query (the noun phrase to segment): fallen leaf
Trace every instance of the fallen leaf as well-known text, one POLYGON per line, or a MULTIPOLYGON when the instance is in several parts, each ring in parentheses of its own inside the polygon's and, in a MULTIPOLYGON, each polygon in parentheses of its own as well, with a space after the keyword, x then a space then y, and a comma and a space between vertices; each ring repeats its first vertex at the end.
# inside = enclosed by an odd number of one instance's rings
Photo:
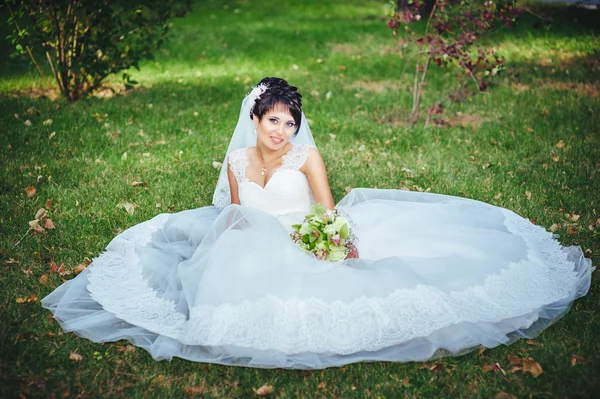
POLYGON ((346 194, 347 193, 349 193, 353 188, 350 186, 349 186, 345 187, 346 194))
POLYGON ((40 278, 39 280, 41 284, 46 284, 48 280, 48 276, 45 274, 43 274, 40 278))
POLYGON ((517 356, 510 354, 507 357, 509 361, 511 366, 516 366, 521 364, 521 359, 517 356))
POLYGON ((557 148, 563 148, 565 144, 564 144, 563 140, 560 140, 556 145, 557 148))
POLYGON ((86 257, 81 263, 76 266, 75 267, 73 270, 75 274, 79 274, 80 273, 88 267, 92 262, 89 258, 86 257))
POLYGON ((576 227, 570 226, 567 229, 567 233, 570 235, 574 235, 578 233, 578 229, 576 227))
POLYGON ((53 204, 53 199, 47 199, 45 203, 45 208, 46 208, 51 211, 55 210, 54 209, 53 204))
POLYGON ((31 269, 30 268, 28 269, 22 270, 25 274, 27 277, 32 275, 33 273, 31 269))
POLYGON ((51 219, 47 218, 46 219, 44 223, 44 228, 47 229, 55 229, 56 227, 54 223, 51 219))
POLYGON ((148 183, 147 182, 139 181, 133 181, 132 183, 132 187, 147 187, 148 185, 148 183))
POLYGON ((549 231, 554 232, 556 232, 559 228, 560 226, 556 224, 552 224, 549 228, 549 231))
POLYGON ((47 212, 46 209, 42 208, 41 208, 36 212, 35 217, 35 219, 40 220, 41 220, 47 216, 47 212))
POLYGON ((54 132, 51 133, 48 138, 49 140, 53 138, 56 134, 55 130, 54 132))
POLYGON ((18 297, 20 298, 16 298, 16 303, 17 303, 21 304, 26 302, 27 297, 22 297, 24 298, 18 297))
POLYGON ((534 359, 530 358, 524 358, 523 361, 523 372, 531 374, 534 378, 536 378, 543 373, 543 371, 540 365, 534 359))
POLYGON ((16 260, 12 258, 8 258, 10 259, 4 261, 5 264, 18 264, 20 263, 16 260))
POLYGON ((337 136, 334 134, 329 134, 329 136, 331 140, 335 140, 337 136))
POLYGON ((61 264, 57 271, 61 276, 70 275, 71 273, 71 272, 67 270, 64 264, 65 263, 61 263, 61 264))
POLYGON ((570 364, 572 368, 573 367, 578 364, 586 364, 587 362, 588 361, 584 358, 580 356, 574 354, 573 353, 570 364))
POLYGON ((25 188, 26 194, 28 198, 31 198, 36 195, 36 188, 33 186, 29 186, 25 188))
POLYGON ((255 394, 258 396, 265 396, 273 392, 274 390, 273 386, 264 384, 266 385, 264 385, 257 389, 254 389, 255 394))
POLYGON ((527 200, 531 200, 532 193, 528 191, 525 191, 524 193, 527 199, 527 200))
POLYGON ((503 193, 498 192, 500 193, 498 193, 492 198, 495 200, 499 200, 501 198, 502 194, 503 193))
POLYGON ((121 157, 121 160, 127 160, 127 152, 124 152, 121 157))
POLYGON ((570 220, 574 221, 572 222, 576 222, 580 219, 580 215, 574 214, 573 213, 570 217, 570 220))
POLYGON ((552 160, 555 162, 559 162, 560 158, 560 156, 552 156, 552 160))
POLYGON ((527 131, 530 133, 533 133, 535 130, 533 128, 529 127, 527 127, 527 131))
POLYGON ((204 386, 189 386, 184 388, 184 392, 191 396, 200 395, 201 395, 209 391, 210 389, 204 386))
POLYGON ((212 164, 213 168, 218 169, 220 169, 222 167, 222 163, 221 162, 213 161, 212 164))
POLYGON ((46 230, 41 226, 39 225, 39 221, 36 219, 29 221, 29 223, 30 229, 34 231, 40 233, 42 233, 46 230))
POLYGON ((83 360, 83 356, 74 352, 71 352, 69 356, 69 359, 75 361, 81 361, 83 360))
POLYGON ((57 264, 53 261, 52 261, 49 266, 49 272, 52 273, 58 273, 59 268, 57 264))
POLYGON ((126 202, 122 203, 119 203, 116 207, 125 209, 128 214, 133 215, 135 211, 134 205, 130 203, 126 202))
POLYGON ((319 389, 325 389, 326 387, 326 383, 324 382, 320 382, 317 387, 319 389))
POLYGON ((53 123, 52 119, 48 119, 44 121, 43 120, 43 125, 46 126, 51 125, 53 123))
POLYGON ((30 120, 27 120, 24 122, 25 126, 31 126, 31 124, 32 124, 30 120))

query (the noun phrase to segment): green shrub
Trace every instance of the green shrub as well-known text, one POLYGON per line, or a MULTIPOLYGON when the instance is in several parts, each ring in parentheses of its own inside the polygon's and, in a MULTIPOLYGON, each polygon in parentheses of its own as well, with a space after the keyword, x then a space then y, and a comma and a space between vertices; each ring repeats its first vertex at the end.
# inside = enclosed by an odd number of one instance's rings
POLYGON ((175 17, 182 17, 190 11, 191 0, 24 0, 5 0, 9 13, 8 23, 14 28, 8 38, 15 47, 15 55, 27 53, 43 77, 44 73, 37 60, 40 55, 46 59, 62 94, 68 101, 77 101, 84 95, 96 89, 108 75, 124 72, 123 78, 127 87, 134 83, 125 71, 132 67, 137 68, 140 60, 152 58, 152 53, 164 43, 169 26, 168 19, 175 17))

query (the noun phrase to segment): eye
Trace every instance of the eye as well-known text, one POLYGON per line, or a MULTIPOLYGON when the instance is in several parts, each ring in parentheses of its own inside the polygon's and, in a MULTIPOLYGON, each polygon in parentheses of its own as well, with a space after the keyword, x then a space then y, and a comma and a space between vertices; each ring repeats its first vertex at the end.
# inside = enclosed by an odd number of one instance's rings
POLYGON ((286 125, 288 127, 294 127, 295 125, 295 123, 293 122, 287 122, 286 125))
POLYGON ((276 124, 278 123, 278 119, 276 118, 271 118, 268 120, 272 123, 276 124))

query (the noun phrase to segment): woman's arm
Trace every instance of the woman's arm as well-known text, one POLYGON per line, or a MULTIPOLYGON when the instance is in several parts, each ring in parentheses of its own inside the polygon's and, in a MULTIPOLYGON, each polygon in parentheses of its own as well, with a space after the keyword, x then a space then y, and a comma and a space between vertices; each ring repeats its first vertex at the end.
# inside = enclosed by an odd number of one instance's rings
POLYGON ((231 198, 231 203, 234 204, 240 204, 237 181, 232 170, 231 171, 231 166, 228 161, 227 166, 228 180, 229 182, 231 198))
POLYGON ((307 176, 308 180, 316 202, 321 204, 329 209, 333 209, 335 205, 333 199, 329 185, 325 166, 320 154, 316 148, 309 148, 309 155, 306 161, 300 170, 307 176))

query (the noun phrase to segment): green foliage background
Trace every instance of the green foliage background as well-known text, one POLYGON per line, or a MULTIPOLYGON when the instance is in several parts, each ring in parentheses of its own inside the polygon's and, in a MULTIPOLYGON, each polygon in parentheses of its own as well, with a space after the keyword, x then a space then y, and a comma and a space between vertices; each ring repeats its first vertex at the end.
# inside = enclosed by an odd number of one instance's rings
MULTIPOLYGON (((325 161, 335 200, 341 199, 348 187, 405 188, 469 197, 509 208, 547 228, 554 225, 563 245, 580 245, 596 265, 600 264, 600 151, 598 11, 542 6, 534 11, 552 15, 555 21, 549 29, 531 29, 532 17, 526 16, 516 30, 502 30, 486 43, 497 48, 522 76, 520 82, 501 77, 490 93, 450 109, 446 117, 450 127, 407 129, 404 121, 411 102, 410 81, 400 77, 403 66, 379 1, 209 1, 196 2, 192 15, 174 22, 171 41, 156 57, 131 75, 142 87, 110 98, 90 98, 73 105, 43 97, 51 94, 24 59, 0 58, 0 282, 0 395, 4 397, 141 397, 250 397, 263 383, 275 387, 271 397, 493 397, 502 391, 518 397, 591 397, 599 390, 600 360, 598 306, 600 288, 594 271, 590 294, 576 302, 565 317, 534 340, 427 363, 371 363, 317 371, 260 370, 200 364, 179 360, 155 362, 142 350, 125 351, 125 342, 98 344, 61 331, 38 302, 62 282, 60 275, 48 273, 50 261, 71 269, 85 258, 97 256, 116 233, 158 214, 209 205, 218 173, 212 162, 221 161, 237 119, 241 98, 264 76, 282 76, 299 87, 304 96, 304 108, 325 161), (57 228, 37 237, 26 231, 38 208, 52 197, 55 210, 49 213, 57 228), (535 358, 545 372, 537 378, 511 370, 507 355, 535 358), (133 216, 117 206, 125 201, 136 205, 133 216), (19 305, 16 299, 33 295, 39 300, 19 305), (24 188, 35 185, 37 196, 27 198, 24 188), (588 362, 571 365, 572 355, 582 356, 588 362), (73 351, 83 356, 81 362, 68 360, 73 351), (147 187, 132 187, 134 181, 147 182, 147 187), (504 371, 488 371, 496 362, 504 371)), ((452 72, 433 68, 425 101, 435 101, 450 89, 452 72)), ((11 49, 3 41, 0 52, 7 55, 11 49)))

